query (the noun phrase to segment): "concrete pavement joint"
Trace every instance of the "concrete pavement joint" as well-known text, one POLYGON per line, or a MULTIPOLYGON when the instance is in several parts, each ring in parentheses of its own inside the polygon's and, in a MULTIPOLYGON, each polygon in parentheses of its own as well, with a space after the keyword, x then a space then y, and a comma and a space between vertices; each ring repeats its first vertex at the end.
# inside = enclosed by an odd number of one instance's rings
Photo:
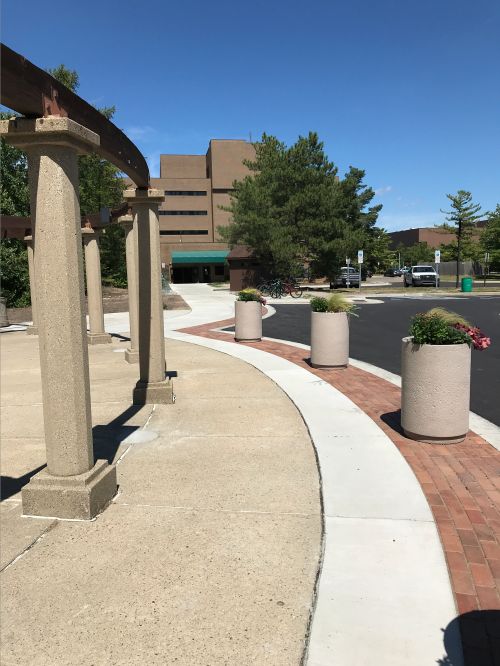
POLYGON ((120 502, 115 506, 138 508, 152 508, 163 509, 169 511, 192 512, 200 512, 220 514, 233 514, 268 515, 272 516, 309 517, 317 517, 318 514, 309 512, 305 513, 301 512, 271 511, 266 511, 250 509, 218 509, 209 507, 187 506, 180 506, 170 505, 135 503, 120 502))
MULTIPOLYGON (((53 522, 49 524, 45 530, 36 538, 29 543, 24 549, 21 553, 20 553, 14 558, 0 569, 0 573, 5 571, 12 566, 19 560, 30 550, 48 534, 58 523, 58 519, 52 518, 53 522)), ((37 516, 22 516, 32 518, 37 516)), ((42 519, 47 520, 47 518, 45 517, 42 519)))

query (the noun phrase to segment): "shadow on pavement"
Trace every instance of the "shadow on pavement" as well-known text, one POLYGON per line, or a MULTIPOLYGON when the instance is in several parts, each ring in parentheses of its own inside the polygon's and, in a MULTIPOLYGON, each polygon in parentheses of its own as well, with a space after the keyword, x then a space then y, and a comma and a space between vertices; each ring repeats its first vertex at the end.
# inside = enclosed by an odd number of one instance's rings
POLYGON ((106 425, 97 425, 92 428, 93 438, 94 458, 96 462, 99 459, 106 459, 111 465, 121 442, 141 427, 139 426, 124 425, 127 421, 138 413, 142 409, 143 405, 130 405, 127 409, 106 425))
POLYGON ((466 613, 459 616, 449 623, 444 632, 444 644, 446 655, 435 662, 440 666, 457 666, 462 663, 457 644, 457 636, 460 635, 463 649, 463 666, 497 666, 500 662, 500 610, 484 610, 466 613))
MULTIPOLYGON (((95 425, 92 430, 93 438, 94 460, 105 459, 112 464, 118 449, 123 440, 141 427, 136 425, 124 425, 127 421, 140 411, 142 407, 141 405, 131 405, 122 413, 106 425, 95 425)), ((0 501, 6 500, 20 491, 30 480, 35 475, 47 466, 43 464, 19 477, 0 476, 0 501)))
POLYGON ((380 415, 381 420, 393 430, 399 434, 404 435, 404 433, 401 424, 401 408, 392 412, 388 412, 380 415))
POLYGON ((0 479, 0 501, 6 500, 17 493, 29 482, 32 477, 46 467, 46 465, 42 465, 34 469, 19 477, 1 476, 0 479))

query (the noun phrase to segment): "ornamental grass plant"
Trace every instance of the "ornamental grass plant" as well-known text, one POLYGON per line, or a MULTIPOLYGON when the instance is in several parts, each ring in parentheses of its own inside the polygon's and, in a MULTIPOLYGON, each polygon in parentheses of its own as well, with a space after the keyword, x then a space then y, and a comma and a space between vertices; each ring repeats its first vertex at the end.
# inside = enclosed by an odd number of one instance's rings
POLYGON ((313 297, 310 301, 311 308, 313 312, 328 313, 340 313, 344 312, 350 315, 358 316, 355 312, 357 307, 340 294, 332 294, 328 299, 323 297, 313 297))

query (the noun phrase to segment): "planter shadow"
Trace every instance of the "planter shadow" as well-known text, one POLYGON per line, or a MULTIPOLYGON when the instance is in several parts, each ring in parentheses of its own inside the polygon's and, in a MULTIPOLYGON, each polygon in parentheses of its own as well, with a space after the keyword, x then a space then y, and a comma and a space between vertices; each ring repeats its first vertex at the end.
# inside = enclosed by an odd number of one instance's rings
POLYGON ((498 663, 500 632, 500 610, 483 610, 465 613, 452 620, 444 630, 443 641, 446 654, 435 662, 440 666, 457 666, 462 663, 466 666, 494 666, 498 663), (460 652, 460 641, 463 652, 463 663, 460 652))
POLYGON ((393 430, 399 434, 405 436, 401 424, 401 409, 399 409, 394 411, 385 413, 380 415, 380 419, 393 430))

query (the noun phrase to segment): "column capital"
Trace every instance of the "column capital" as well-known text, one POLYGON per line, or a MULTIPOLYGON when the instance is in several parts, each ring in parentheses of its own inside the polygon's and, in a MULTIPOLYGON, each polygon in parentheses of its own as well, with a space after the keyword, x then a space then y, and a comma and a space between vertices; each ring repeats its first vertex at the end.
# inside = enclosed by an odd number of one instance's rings
POLYGON ((160 204, 166 199, 163 191, 156 189, 138 189, 131 189, 125 190, 124 195, 125 200, 129 202, 133 206, 139 204, 160 204))
POLYGON ((89 227, 82 227, 81 230, 83 242, 87 242, 93 238, 98 238, 100 234, 100 230, 91 228, 89 227))
POLYGON ((0 136, 12 145, 27 151, 38 146, 51 145, 71 148, 82 154, 92 153, 100 145, 100 136, 67 117, 48 116, 50 117, 32 119, 28 118, 17 118, 0 121, 0 136))
POLYGON ((129 214, 118 217, 118 223, 122 225, 127 229, 132 227, 134 218, 132 214, 129 214))

